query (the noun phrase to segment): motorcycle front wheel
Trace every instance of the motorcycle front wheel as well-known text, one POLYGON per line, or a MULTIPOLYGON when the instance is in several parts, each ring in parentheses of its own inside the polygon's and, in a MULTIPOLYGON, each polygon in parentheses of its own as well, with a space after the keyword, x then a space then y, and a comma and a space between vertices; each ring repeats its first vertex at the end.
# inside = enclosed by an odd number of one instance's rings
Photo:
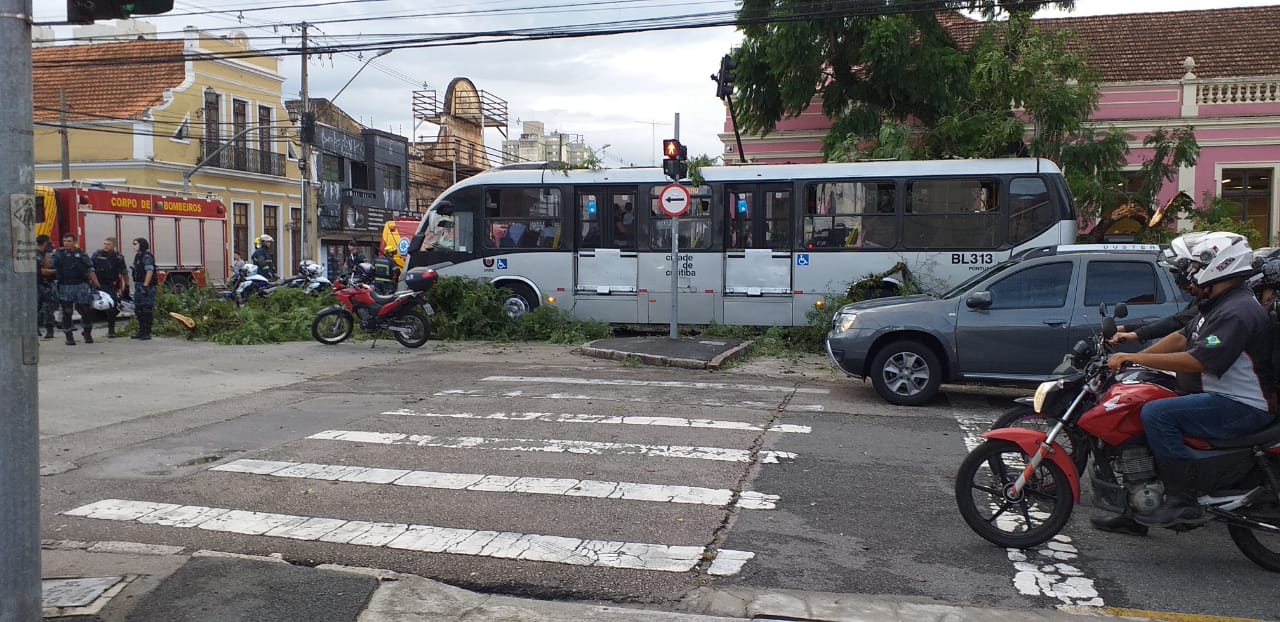
POLYGON ((1018 445, 1007 441, 988 440, 973 450, 962 463, 956 476, 956 501, 962 518, 979 536, 999 546, 1009 548, 1029 548, 1044 543, 1060 532, 1070 518, 1074 503, 1072 488, 1060 467, 1046 458, 1034 472, 1020 495, 1013 493, 1013 485, 1031 459, 1018 445))
MULTIPOLYGON (((1037 413, 1030 405, 1018 404, 1006 412, 992 424, 991 430, 1003 428, 1020 428, 1031 429, 1047 433, 1057 422, 1056 417, 1061 414, 1056 412, 1045 414, 1037 413)), ((1080 432, 1073 433, 1069 428, 1066 434, 1060 435, 1056 441, 1071 458, 1079 474, 1085 473, 1089 458, 1089 438, 1080 432)))
POLYGON ((429 340, 430 334, 430 327, 428 319, 419 312, 409 312, 394 321, 397 327, 410 329, 407 334, 399 331, 392 331, 395 339, 403 346, 411 348, 419 348, 429 340))
POLYGON ((353 317, 343 309, 338 307, 331 307, 320 311, 312 322, 311 331, 314 340, 326 345, 336 345, 350 337, 353 329, 353 317))
MULTIPOLYGON (((1256 530, 1240 525, 1231 524, 1227 526, 1231 538, 1236 545, 1247 558, 1263 568, 1273 572, 1280 572, 1280 534, 1262 530, 1256 530)), ((1274 524, 1275 519, 1269 517, 1278 513, 1274 512, 1265 517, 1259 516, 1257 520, 1274 524)))

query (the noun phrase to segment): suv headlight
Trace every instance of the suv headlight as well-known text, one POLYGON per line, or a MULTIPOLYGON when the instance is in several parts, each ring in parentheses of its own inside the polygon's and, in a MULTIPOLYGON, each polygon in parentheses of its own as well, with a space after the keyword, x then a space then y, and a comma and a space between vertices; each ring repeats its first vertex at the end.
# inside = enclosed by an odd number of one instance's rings
POLYGON ((834 330, 839 331, 846 331, 850 329, 855 325, 857 317, 857 313, 851 312, 840 312, 835 317, 833 323, 834 330))

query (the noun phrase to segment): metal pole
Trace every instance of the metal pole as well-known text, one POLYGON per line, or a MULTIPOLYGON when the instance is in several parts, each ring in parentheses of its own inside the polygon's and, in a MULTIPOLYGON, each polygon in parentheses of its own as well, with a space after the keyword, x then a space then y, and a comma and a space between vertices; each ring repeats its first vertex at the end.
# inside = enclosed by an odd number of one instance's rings
MULTIPOLYGON (((301 178, 302 190, 301 203, 303 228, 301 238, 305 256, 319 258, 319 252, 313 253, 309 238, 310 225, 309 212, 309 183, 311 171, 311 151, 309 142, 303 142, 301 146, 301 157, 302 163, 301 178)), ((309 24, 302 22, 301 55, 301 113, 305 116, 310 110, 309 99, 308 50, 308 38, 309 24)))
MULTIPOLYGON (((671 275, 671 292, 672 298, 669 339, 678 341, 678 301, 679 267, 678 240, 679 218, 671 218, 671 243, 672 254, 671 275)), ((675 113, 674 122, 674 138, 679 141, 680 127, 680 113, 675 113)), ((679 179, 674 181, 679 184, 679 179)))
POLYGON ((0 206, 10 211, 9 226, 0 226, 0 299, 7 301, 8 312, 0 316, 0 378, 4 378, 9 396, 0 425, 0 523, 0 533, 0 622, 36 622, 42 618, 38 436, 38 377, 39 345, 36 334, 36 281, 33 146, 32 52, 31 45, 32 0, 0 0, 0 90, 7 98, 0 111, 0 206))
POLYGON ((69 136, 66 97, 65 89, 60 89, 60 128, 59 130, 61 142, 61 164, 62 180, 71 180, 70 170, 69 153, 69 136))

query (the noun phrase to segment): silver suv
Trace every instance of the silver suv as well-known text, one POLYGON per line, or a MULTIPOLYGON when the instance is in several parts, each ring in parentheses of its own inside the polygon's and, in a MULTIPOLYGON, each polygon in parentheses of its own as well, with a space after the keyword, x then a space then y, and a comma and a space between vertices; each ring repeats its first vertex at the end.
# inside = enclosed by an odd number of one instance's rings
POLYGON ((1171 274, 1157 264, 1159 246, 1138 244, 1052 246, 1029 250, 985 271, 939 297, 923 295, 875 299, 847 305, 837 313, 825 342, 828 355, 849 376, 871 380, 878 393, 891 404, 920 405, 932 400, 943 382, 1032 383, 1045 381, 1074 342, 1101 329, 1100 305, 1128 304, 1130 327, 1172 315, 1188 304, 1188 298, 1177 287, 1171 274))

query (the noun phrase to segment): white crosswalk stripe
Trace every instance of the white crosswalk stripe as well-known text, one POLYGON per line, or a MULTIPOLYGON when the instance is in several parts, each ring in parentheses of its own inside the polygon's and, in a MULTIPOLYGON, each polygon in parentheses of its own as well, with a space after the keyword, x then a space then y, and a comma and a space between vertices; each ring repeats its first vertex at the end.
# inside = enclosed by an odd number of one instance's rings
MULTIPOLYGON (((64 515, 106 520, 162 524, 172 526, 242 534, 461 555, 551 562, 574 565, 672 572, 691 571, 707 552, 704 546, 683 546, 582 539, 558 536, 464 529, 397 523, 377 523, 336 519, 129 500, 107 499, 66 511, 64 515)), ((751 552, 721 550, 727 560, 718 567, 721 572, 737 567, 755 555, 751 552)))
POLYGON ((827 389, 803 387, 704 382, 660 381, 590 378, 520 376, 490 376, 480 379, 484 381, 512 383, 541 383, 643 387, 647 386, 658 387, 704 389, 717 389, 735 391, 793 393, 825 395, 831 392, 827 389))
MULTIPOLYGON (((457 397, 468 398, 554 400, 603 401, 642 403, 652 404, 652 398, 611 395, 592 395, 572 393, 534 393, 518 390, 499 393, 481 391, 473 389, 449 389, 432 393, 432 397, 457 397)), ((766 402, 747 400, 732 402, 709 399, 697 400, 698 405, 710 407, 737 407, 757 409, 770 409, 781 408, 786 411, 803 412, 823 412, 826 408, 820 404, 802 404, 788 403, 783 407, 777 402, 766 402)))
MULTIPOLYGON (((242 459, 209 469, 214 471, 266 475, 278 477, 393 485, 412 487, 489 492, 539 494, 610 499, 724 506, 732 501, 733 491, 726 489, 573 479, 567 478, 515 477, 511 476, 402 470, 353 466, 242 459)), ((735 505, 747 509, 771 510, 775 508, 778 496, 745 490, 735 505)))
MULTIPOLYGON (((647 416, 614 416, 566 413, 562 414, 539 412, 500 412, 488 414, 466 413, 443 413, 421 412, 408 409, 398 409, 381 413, 385 415, 444 418, 513 421, 533 421, 559 423, 613 424, 700 428, 749 431, 762 431, 766 428, 748 422, 647 416)), ((780 424, 769 427, 766 431, 785 433, 811 433, 811 426, 780 424)))
MULTIPOLYGON (((564 453, 602 455, 633 455, 651 457, 698 459, 718 461, 747 462, 751 461, 751 451, 743 449, 708 447, 583 441, 558 439, 487 438, 481 437, 456 437, 359 431, 327 430, 306 437, 315 440, 333 440, 359 443, 464 449, 484 449, 507 451, 564 453)), ((760 451, 757 458, 763 463, 778 463, 780 459, 793 459, 798 456, 792 452, 760 451)))

